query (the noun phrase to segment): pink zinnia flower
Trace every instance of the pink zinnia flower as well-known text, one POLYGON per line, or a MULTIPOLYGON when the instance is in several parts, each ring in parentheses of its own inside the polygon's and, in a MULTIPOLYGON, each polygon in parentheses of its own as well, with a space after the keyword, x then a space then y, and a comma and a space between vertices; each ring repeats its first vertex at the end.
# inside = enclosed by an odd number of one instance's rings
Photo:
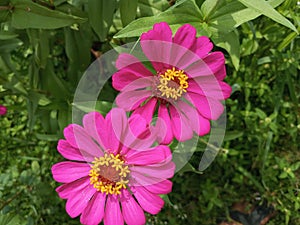
POLYGON ((231 87, 223 81, 226 75, 224 54, 221 52, 211 52, 213 45, 206 36, 196 37, 196 29, 188 24, 184 25, 177 30, 176 34, 172 38, 172 31, 167 23, 162 22, 154 25, 152 30, 142 34, 140 40, 141 49, 151 63, 154 71, 152 72, 136 57, 131 54, 125 53, 120 54, 116 62, 116 66, 118 70, 113 76, 113 87, 121 92, 116 99, 117 106, 128 111, 133 111, 133 114, 140 114, 150 123, 156 112, 159 118, 164 121, 167 131, 165 136, 161 138, 161 143, 168 144, 175 138, 180 141, 184 141, 192 138, 194 132, 201 136, 210 132, 210 120, 217 120, 223 112, 224 108, 221 101, 229 97, 231 92, 231 87))
POLYGON ((7 112, 7 108, 5 106, 1 105, 0 106, 0 115, 5 115, 7 112))
POLYGON ((55 164, 52 168, 53 177, 58 182, 65 183, 56 189, 60 197, 67 200, 66 211, 73 218, 79 216, 82 224, 97 225, 103 220, 105 225, 115 225, 124 224, 124 220, 128 224, 145 224, 146 221, 144 211, 153 214, 157 214, 165 203, 159 195, 169 193, 172 188, 172 182, 167 179, 174 175, 175 165, 171 160, 172 156, 169 147, 164 145, 152 146, 156 139, 156 128, 149 127, 146 121, 139 116, 131 116, 128 120, 123 109, 112 109, 105 118, 100 113, 92 112, 85 115, 83 119, 83 127, 75 124, 69 125, 64 131, 65 140, 60 140, 57 148, 61 155, 70 161, 66 161, 55 164))

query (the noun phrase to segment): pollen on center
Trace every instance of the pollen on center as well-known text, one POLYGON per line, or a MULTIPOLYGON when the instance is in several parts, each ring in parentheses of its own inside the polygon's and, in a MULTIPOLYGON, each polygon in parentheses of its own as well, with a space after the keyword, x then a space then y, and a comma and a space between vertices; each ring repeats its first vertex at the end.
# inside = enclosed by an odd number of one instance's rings
POLYGON ((163 98, 176 100, 181 97, 188 87, 188 77, 184 72, 183 70, 177 70, 174 66, 172 69, 168 69, 163 73, 159 75, 159 82, 157 86, 157 90, 158 90, 160 96, 158 97, 163 97, 163 98))
POLYGON ((122 189, 126 189, 126 185, 129 183, 128 176, 130 172, 128 167, 120 155, 109 154, 105 153, 104 156, 97 158, 92 162, 91 169, 89 174, 90 178, 90 182, 93 186, 95 188, 99 191, 103 193, 115 195, 119 195, 122 189))

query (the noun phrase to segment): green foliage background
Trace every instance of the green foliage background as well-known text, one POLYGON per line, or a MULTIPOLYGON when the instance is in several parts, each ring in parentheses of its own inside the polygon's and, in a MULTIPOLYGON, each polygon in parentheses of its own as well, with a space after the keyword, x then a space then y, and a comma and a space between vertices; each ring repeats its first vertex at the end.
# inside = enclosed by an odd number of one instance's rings
MULTIPOLYGON (((195 170, 201 158, 205 137, 200 140, 198 148, 190 163, 173 178, 173 192, 166 196, 166 204, 162 212, 157 216, 148 216, 149 224, 217 224, 222 221, 229 220, 229 211, 234 203, 245 201, 249 207, 265 203, 275 208, 276 215, 269 221, 269 225, 300 224, 300 197, 299 192, 300 144, 300 79, 299 72, 300 50, 298 33, 300 24, 300 4, 295 0, 204 0, 184 0, 180 1, 152 0, 48 0, 0 0, 0 103, 8 107, 8 114, 0 117, 0 225, 29 224, 79 224, 79 220, 69 218, 64 209, 64 201, 58 198, 54 189, 59 185, 52 180, 50 169, 54 163, 63 160, 56 151, 57 140, 61 138, 64 127, 71 122, 73 94, 83 73, 95 58, 116 46, 135 41, 140 34, 150 29, 155 22, 165 21, 169 23, 174 31, 186 22, 196 27, 198 34, 209 36, 216 46, 216 50, 224 51, 227 61, 227 82, 233 86, 232 96, 226 101, 227 111, 227 128, 224 145, 213 164, 201 174, 195 170)), ((98 110, 104 112, 108 110, 117 94, 108 82, 100 102, 98 110)))

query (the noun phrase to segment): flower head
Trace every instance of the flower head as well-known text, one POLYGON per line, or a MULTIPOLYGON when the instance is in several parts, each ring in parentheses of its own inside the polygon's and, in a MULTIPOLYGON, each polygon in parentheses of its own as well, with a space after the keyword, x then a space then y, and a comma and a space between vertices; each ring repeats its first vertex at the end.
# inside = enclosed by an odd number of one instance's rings
POLYGON ((7 108, 5 106, 1 105, 0 106, 0 115, 5 115, 7 112, 7 108))
POLYGON ((153 146, 158 130, 149 126, 144 119, 137 115, 127 118, 124 109, 112 109, 104 118, 100 113, 92 112, 85 115, 83 119, 83 127, 75 124, 69 125, 64 131, 65 140, 60 140, 57 148, 61 155, 71 161, 66 161, 55 164, 52 168, 52 173, 55 180, 62 183, 56 190, 61 198, 67 199, 66 208, 67 213, 72 217, 80 216, 81 224, 98 224, 103 220, 105 225, 110 224, 118 225, 123 224, 145 224, 145 218, 144 211, 153 214, 157 214, 163 206, 164 202, 159 195, 170 193, 173 184, 168 179, 174 175, 175 166, 173 162, 171 152, 168 146, 161 145, 153 146))
POLYGON ((217 120, 223 112, 224 108, 221 101, 229 97, 231 92, 231 87, 223 81, 226 75, 224 55, 220 52, 211 52, 213 45, 206 36, 196 37, 196 29, 188 24, 184 25, 178 29, 174 37, 168 23, 162 22, 154 25, 152 30, 142 34, 140 44, 143 53, 151 63, 154 72, 147 68, 138 58, 131 54, 126 53, 122 53, 117 60, 116 65, 118 70, 113 76, 113 87, 121 92, 116 99, 117 105, 127 111, 133 111, 133 115, 137 114, 142 115, 149 124, 156 113, 163 122, 168 132, 161 138, 160 142, 166 144, 170 143, 174 137, 181 142, 192 138, 194 132, 198 135, 206 135, 210 130, 210 120, 217 120))

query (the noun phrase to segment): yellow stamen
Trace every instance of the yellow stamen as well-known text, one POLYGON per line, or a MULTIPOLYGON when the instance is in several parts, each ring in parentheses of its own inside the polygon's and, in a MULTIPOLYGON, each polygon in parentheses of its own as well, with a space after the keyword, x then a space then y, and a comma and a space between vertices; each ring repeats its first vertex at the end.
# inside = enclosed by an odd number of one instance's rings
POLYGON ((159 79, 159 83, 157 87, 157 88, 160 92, 160 97, 164 97, 168 99, 172 99, 176 100, 181 97, 188 87, 188 81, 187 83, 188 78, 186 74, 185 74, 183 70, 178 70, 174 67, 171 69, 167 69, 164 73, 160 75, 159 79))
POLYGON ((110 194, 119 195, 121 190, 122 189, 126 189, 126 185, 129 183, 128 176, 130 172, 128 167, 120 156, 119 154, 115 155, 111 154, 106 154, 105 152, 104 156, 95 159, 92 163, 91 169, 89 173, 90 179, 90 183, 99 191, 103 193, 110 194))

